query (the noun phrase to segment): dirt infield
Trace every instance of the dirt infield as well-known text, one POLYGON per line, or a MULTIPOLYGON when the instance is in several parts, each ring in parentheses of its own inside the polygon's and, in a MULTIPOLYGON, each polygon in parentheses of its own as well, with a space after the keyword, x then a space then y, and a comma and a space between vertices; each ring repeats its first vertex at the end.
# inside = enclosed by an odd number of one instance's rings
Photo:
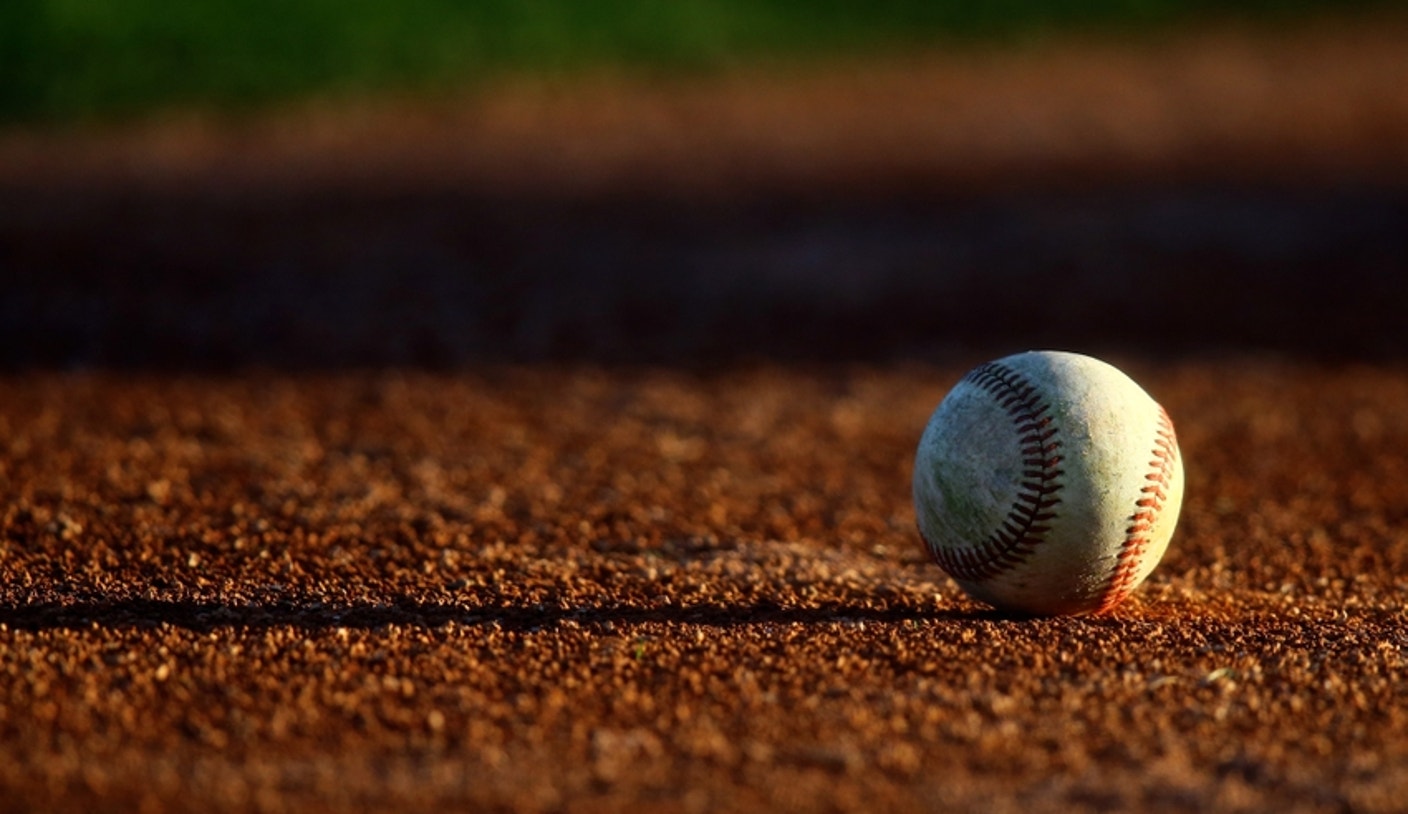
POLYGON ((580 811, 653 810, 1398 810, 1408 779, 1408 728, 1403 697, 1408 433, 1408 378, 1402 369, 1243 362, 1127 363, 1177 419, 1189 471, 1188 503, 1173 548, 1148 585, 1112 617, 1034 621, 998 618, 964 599, 920 551, 908 497, 909 456, 928 412, 962 368, 756 369, 723 373, 497 370, 474 373, 192 378, 41 374, 4 380, 3 554, 0 558, 0 782, 11 810, 336 810, 411 807, 580 811))
POLYGON ((1408 50, 1399 20, 1269 37, 1228 31, 1164 43, 1058 45, 1004 57, 970 53, 862 70, 698 84, 511 89, 453 108, 296 112, 265 121, 148 123, 101 134, 7 133, 0 148, 0 810, 203 812, 404 810, 605 811, 1401 811, 1408 792, 1405 601, 1408 567, 1408 50), (1148 584, 1111 616, 1048 620, 1002 618, 966 600, 921 551, 908 492, 912 454, 928 412, 969 365, 1034 345, 1096 352, 1122 365, 1170 410, 1188 463, 1185 511, 1169 553, 1148 584))

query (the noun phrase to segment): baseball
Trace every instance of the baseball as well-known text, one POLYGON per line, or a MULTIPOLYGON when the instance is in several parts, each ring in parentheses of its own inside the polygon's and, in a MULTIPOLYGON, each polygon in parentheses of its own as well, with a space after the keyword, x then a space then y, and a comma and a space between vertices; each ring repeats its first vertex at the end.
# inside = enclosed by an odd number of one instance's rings
POLYGON ((970 596, 999 609, 1037 615, 1100 613, 1116 607, 1148 576, 1164 554, 1175 527, 1182 500, 1183 468, 1173 426, 1164 409, 1122 371, 1100 360, 1069 352, 1033 351, 983 364, 968 373, 945 397, 930 418, 917 448, 913 477, 913 494, 919 530, 933 558, 970 596))

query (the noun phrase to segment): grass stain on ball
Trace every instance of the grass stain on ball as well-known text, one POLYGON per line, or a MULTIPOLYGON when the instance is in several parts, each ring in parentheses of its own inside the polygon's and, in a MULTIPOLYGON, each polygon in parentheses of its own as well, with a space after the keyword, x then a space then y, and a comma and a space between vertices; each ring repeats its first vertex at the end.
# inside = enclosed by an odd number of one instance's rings
POLYGON ((948 393, 931 416, 917 448, 913 479, 913 495, 920 534, 934 560, 973 598, 1004 611, 1043 616, 1109 612, 1127 598, 1159 563, 1173 534, 1181 505, 1184 481, 1182 461, 1172 422, 1162 407, 1120 369, 1092 357, 1061 351, 1029 351, 986 363, 970 371, 948 393))

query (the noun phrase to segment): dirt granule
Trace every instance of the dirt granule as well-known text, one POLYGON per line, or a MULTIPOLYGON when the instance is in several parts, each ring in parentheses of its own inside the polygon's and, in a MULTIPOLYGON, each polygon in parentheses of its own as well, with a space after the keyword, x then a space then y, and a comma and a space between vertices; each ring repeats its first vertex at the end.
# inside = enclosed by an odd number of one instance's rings
POLYGON ((1168 407, 1178 425, 1189 474, 1185 513, 1167 558, 1136 597, 1107 618, 1004 619, 965 599, 925 556, 914 529, 907 481, 918 430, 962 367, 757 368, 690 374, 662 370, 494 369, 447 374, 189 377, 35 374, 3 381, 0 540, 0 778, 8 809, 310 811, 412 807, 577 811, 650 810, 1397 810, 1408 776, 1408 726, 1403 698, 1408 422, 1408 376, 1396 367, 1327 368, 1264 360, 1159 364, 1119 359, 1168 407))
POLYGON ((6 132, 0 144, 0 809, 104 812, 541 811, 1401 811, 1408 796, 1405 599, 1408 558, 1408 281, 1408 34, 1399 19, 1262 35, 1224 30, 1165 42, 1049 44, 1018 54, 952 53, 822 73, 506 88, 456 104, 289 112, 251 121, 170 120, 87 133, 6 132), (967 600, 925 555, 914 528, 908 476, 921 428, 946 389, 973 364, 1035 345, 1098 352, 1126 369, 1170 410, 1187 463, 1184 514, 1165 561, 1129 602, 1107 617, 1005 619, 967 600))

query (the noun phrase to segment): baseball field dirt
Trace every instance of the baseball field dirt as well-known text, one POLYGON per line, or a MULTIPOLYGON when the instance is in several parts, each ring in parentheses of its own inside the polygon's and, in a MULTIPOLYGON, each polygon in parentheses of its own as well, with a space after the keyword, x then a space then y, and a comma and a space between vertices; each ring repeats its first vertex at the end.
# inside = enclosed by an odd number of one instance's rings
POLYGON ((665 90, 508 91, 459 113, 292 112, 256 122, 132 124, 100 135, 10 132, 0 142, 0 256, 8 283, 0 317, 0 810, 177 811, 1402 811, 1408 793, 1408 338, 1401 321, 1408 288, 1408 34, 1395 22, 1271 37, 1224 31, 1135 49, 1099 44, 999 57, 970 55, 839 79, 841 105, 828 104, 815 75, 665 90), (1182 517, 1164 561, 1132 599, 1104 616, 1045 619, 1001 616, 964 597, 923 551, 908 490, 915 445, 932 408, 970 366, 1014 350, 1051 345, 1095 353, 1122 367, 1169 410, 1188 477, 1182 517), (914 117, 881 127, 863 110, 869 87, 914 117), (947 124, 903 101, 951 92, 947 124))

